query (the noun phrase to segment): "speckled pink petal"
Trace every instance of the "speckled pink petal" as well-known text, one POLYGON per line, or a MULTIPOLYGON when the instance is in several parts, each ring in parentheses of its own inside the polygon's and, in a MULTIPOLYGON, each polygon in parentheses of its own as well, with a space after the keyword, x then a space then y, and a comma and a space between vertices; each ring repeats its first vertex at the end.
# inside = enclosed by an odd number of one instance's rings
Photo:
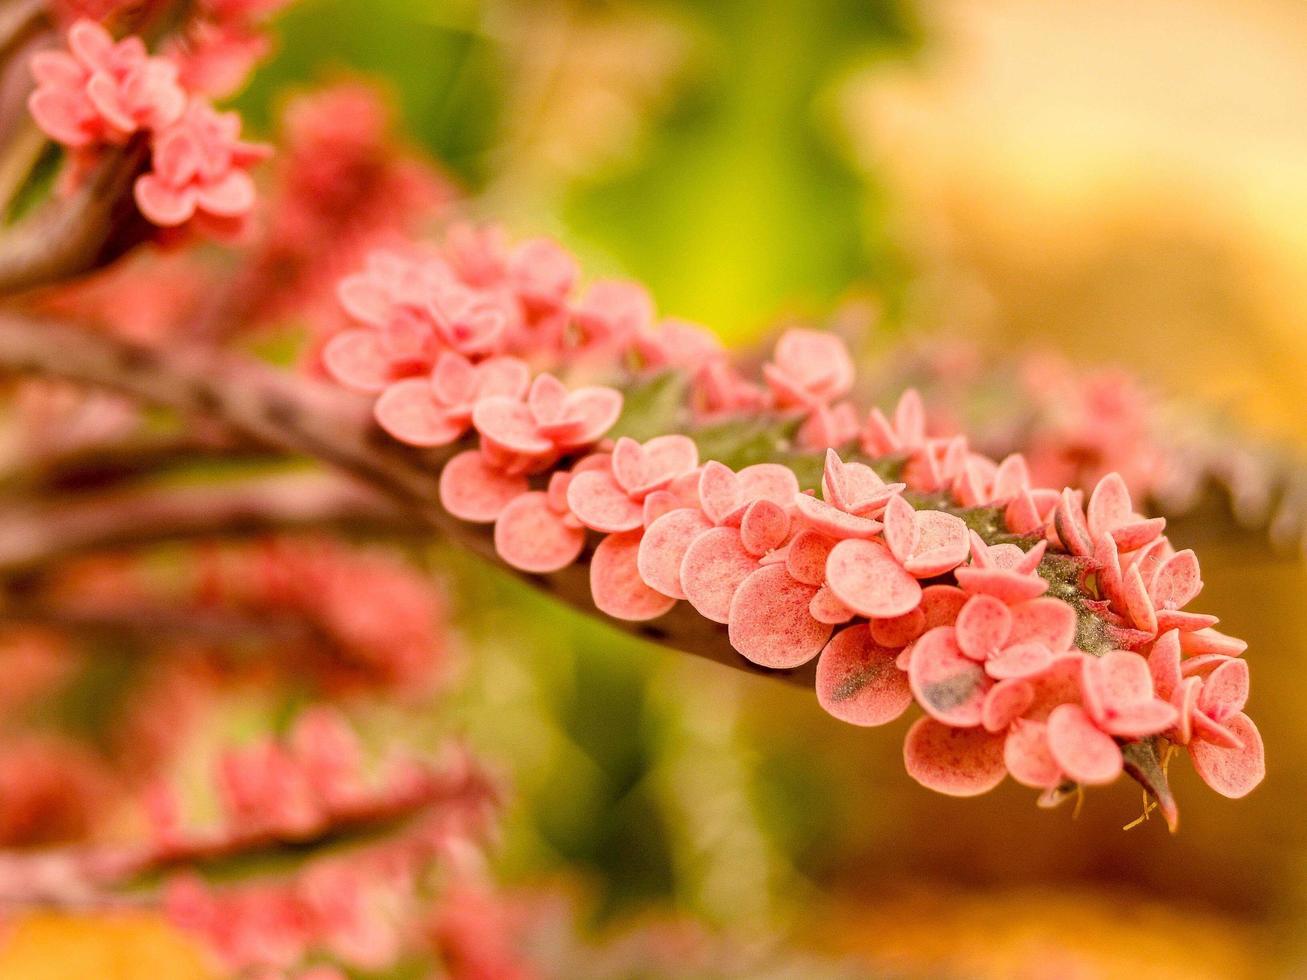
POLYGON ((353 329, 336 334, 324 347, 321 354, 323 366, 336 381, 352 390, 364 393, 376 393, 382 391, 390 382, 390 360, 383 347, 377 331, 365 329, 353 329))
POLYGON ((535 491, 520 495, 506 506, 495 523, 494 540, 497 553, 510 566, 532 573, 546 573, 556 571, 573 563, 580 554, 585 544, 585 531, 570 525, 550 506, 546 492, 535 491))
POLYGON ((1193 632, 1182 632, 1180 636, 1180 644, 1184 654, 1197 655, 1208 653, 1219 653, 1231 656, 1240 656, 1247 648, 1247 643, 1243 640, 1226 635, 1215 629, 1206 628, 1193 632))
POLYGON ((1135 565, 1130 567, 1124 574, 1124 591, 1128 615, 1135 627, 1147 633, 1156 634, 1158 627, 1156 612, 1141 575, 1139 568, 1135 565))
POLYGON ((843 540, 833 548, 826 562, 826 581, 841 602, 861 615, 878 618, 884 618, 905 614, 920 604, 922 591, 918 582, 902 568, 887 548, 878 543, 859 539, 843 540))
POLYGON ((622 412, 623 396, 619 390, 603 386, 592 386, 578 389, 567 396, 565 410, 568 418, 575 420, 575 425, 564 434, 556 434, 552 437, 561 448, 575 449, 598 441, 617 421, 622 412))
POLYGON ((1180 673, 1182 677, 1186 677, 1196 675, 1203 676, 1222 664, 1234 658, 1221 654, 1202 654, 1197 656, 1188 658, 1180 662, 1180 673))
POLYGON ((965 604, 957 617, 956 634, 957 643, 963 654, 974 660, 982 663, 999 652, 1007 643, 1011 631, 1013 618, 1006 604, 990 596, 976 595, 965 604))
POLYGON ((882 526, 878 521, 850 514, 836 508, 807 494, 801 493, 793 497, 795 507, 804 521, 812 528, 839 539, 872 538, 878 534, 882 526))
POLYGON ((768 565, 750 574, 735 593, 729 609, 729 636, 732 646, 747 659, 761 666, 780 669, 797 667, 816 656, 825 645, 833 628, 814 619, 808 609, 816 588, 793 580, 782 565, 768 565))
MULTIPOLYGON (((819 622, 833 625, 837 625, 847 622, 855 616, 854 612, 843 605, 827 586, 821 585, 814 595, 809 607, 810 614, 819 622)), ((895 644, 896 647, 903 644, 895 644)))
POLYGON ((757 500, 750 504, 744 514, 740 527, 741 542, 747 551, 757 556, 762 556, 784 544, 789 535, 790 521, 788 514, 782 507, 768 500, 757 500))
POLYGON ((1004 515, 1005 522, 1009 530, 1018 534, 1027 534, 1043 529, 1044 522, 1032 495, 1029 490, 1023 490, 1007 505, 1004 515))
POLYGON ((981 719, 982 727, 991 732, 999 732, 1006 729, 1031 706, 1034 699, 1034 690, 1029 683, 1021 679, 1008 679, 995 684, 986 695, 982 706, 981 719))
POLYGON ((668 485, 676 477, 695 469, 698 465, 698 450, 696 444, 685 435, 671 434, 655 437, 642 445, 634 440, 626 437, 619 438, 613 451, 612 470, 617 483, 632 496, 640 496, 668 485))
POLYGON ((1032 569, 1030 563, 1034 548, 1030 553, 1024 552, 1017 544, 1003 543, 988 548, 988 563, 990 567, 1001 570, 1017 572, 1019 574, 1028 574, 1032 569))
POLYGON ((1068 488, 1063 491, 1062 497, 1054 513, 1054 525, 1059 539, 1067 551, 1074 555, 1086 556, 1093 554, 1093 543, 1081 509, 1074 492, 1068 488))
POLYGON ((1189 747, 1194 767, 1205 783, 1221 795, 1234 799, 1244 797, 1263 780, 1265 775, 1264 747, 1260 734, 1252 720, 1240 712, 1227 722, 1244 746, 1240 749, 1223 748, 1201 740, 1192 742, 1189 747))
POLYGON ((1113 710, 1100 724, 1103 729, 1113 735, 1129 739, 1139 739, 1164 732, 1172 728, 1178 719, 1178 710, 1169 703, 1161 700, 1151 700, 1124 706, 1113 710))
POLYGON ((610 473, 594 470, 574 475, 567 488, 568 507, 581 523, 595 530, 608 534, 632 531, 643 526, 643 505, 631 498, 610 473))
POLYGON ((919 606, 909 612, 900 616, 869 620, 869 625, 872 637, 880 645, 897 649, 903 647, 912 642, 927 630, 927 619, 923 609, 919 606))
POLYGON ((1038 597, 1048 590, 1048 582, 1037 576, 1019 574, 1005 569, 969 566, 957 568, 954 573, 959 585, 968 593, 990 595, 1009 604, 1015 604, 1038 597))
POLYGON ((800 532, 791 542, 786 551, 786 564, 790 575, 799 581, 815 586, 820 586, 825 580, 826 563, 831 550, 836 544, 835 540, 817 531, 808 529, 800 532))
POLYGON ((1053 654, 1040 642, 1028 641, 1009 645, 985 663, 985 670, 989 676, 999 680, 1019 678, 1031 678, 1045 671, 1053 662, 1053 654))
POLYGON ((819 703, 829 714, 851 724, 870 727, 885 724, 899 717, 912 702, 907 675, 895 665, 896 650, 884 648, 875 643, 865 625, 858 625, 843 630, 835 635, 822 652, 816 671, 816 690, 819 703))
POLYGON ((1197 702, 1201 693, 1202 679, 1198 677, 1183 678, 1180 684, 1173 692, 1170 700, 1179 713, 1175 731, 1172 734, 1173 740, 1181 744, 1187 744, 1193 738, 1193 721, 1197 708, 1197 702))
POLYGON ((616 618, 628 621, 646 621, 664 614, 675 605, 676 599, 665 596, 646 585, 639 573, 637 562, 642 531, 635 531, 606 536, 596 549, 591 560, 590 580, 592 597, 596 607, 601 611, 616 618))
MULTIPOLYGON (((472 362, 462 355, 451 351, 444 351, 437 358, 430 375, 430 386, 433 394, 445 407, 474 401, 477 394, 477 371, 472 362)), ((521 397, 510 391, 492 393, 508 397, 521 397)))
POLYGON ((1054 709, 1048 717, 1048 735, 1051 754, 1063 771, 1073 780, 1089 785, 1110 784, 1123 770, 1123 757, 1120 749, 1112 738, 1095 726, 1091 718, 1079 705, 1065 704, 1054 709))
POLYGON ((994 562, 991 556, 991 549, 975 531, 969 530, 968 535, 970 543, 971 565, 977 568, 989 568, 994 567, 994 562))
POLYGON ((1114 540, 1110 535, 1105 535, 1095 541, 1094 559, 1099 564, 1096 573, 1098 594, 1119 605, 1124 602, 1124 580, 1119 558, 1119 553, 1114 540))
POLYGON ((476 366, 475 377, 475 393, 478 398, 499 396, 520 399, 528 392, 530 381, 530 367, 519 358, 508 356, 496 356, 481 362, 476 366))
POLYGON ((1229 659, 1215 668, 1205 679, 1197 707, 1218 722, 1222 722, 1244 709, 1249 695, 1250 681, 1248 664, 1242 659, 1229 659))
POLYGON ((711 529, 712 525, 699 510, 688 508, 679 508, 666 513, 649 524, 641 541, 638 553, 638 568, 645 583, 662 594, 677 599, 686 599, 680 576, 685 555, 694 539, 711 529))
POLYGON ((1007 769, 1015 781, 1027 787, 1045 789, 1055 787, 1063 781, 1063 774, 1061 768, 1053 757, 1049 747, 1047 725, 1041 722, 1018 720, 1009 730, 1005 741, 1004 756, 1007 769))
POLYGON ((1030 477, 1028 465, 1024 456, 1018 452, 1006 457, 997 467, 994 474, 991 499, 994 503, 1013 500, 1030 486, 1030 477))
POLYGON ((1048 668, 1035 677, 1027 678, 1035 692, 1034 701, 1025 717, 1040 721, 1046 720, 1053 709, 1063 703, 1080 703, 1081 697, 1082 661, 1087 654, 1076 652, 1055 657, 1048 668))
POLYGON ((1090 537, 1095 540, 1107 535, 1115 529, 1133 521, 1133 509, 1129 491, 1120 473, 1113 472, 1106 475, 1098 483, 1091 494, 1087 507, 1087 526, 1090 537))
POLYGON ((374 416, 378 424, 395 439, 410 445, 428 447, 447 445, 458 439, 465 430, 464 426, 451 422, 437 401, 426 378, 410 378, 390 385, 380 396, 374 405, 374 416))
POLYGON ((1181 679, 1181 651, 1178 631, 1172 630, 1161 635, 1154 643, 1148 657, 1148 664, 1154 690, 1158 697, 1170 700, 1181 679))
POLYGON ((547 439, 538 434, 535 421, 526 404, 506 397, 491 397, 477 401, 473 411, 473 423, 479 432, 502 447, 514 453, 531 456, 549 453, 554 445, 547 439))
POLYGON ((887 485, 870 467, 860 463, 843 463, 834 449, 827 449, 822 484, 822 499, 839 510, 864 516, 881 509, 904 485, 887 485))
POLYGON ((741 499, 738 476, 721 462, 709 461, 703 467, 700 474, 698 490, 701 507, 708 518, 715 524, 722 524, 730 513, 736 509, 741 499))
POLYGON ((1055 655, 1071 648, 1075 640, 1077 621, 1075 610, 1069 604, 1050 597, 1042 597, 1019 603, 1011 608, 1013 619, 1009 642, 1037 641, 1044 645, 1055 655))
POLYGON ((1244 743, 1235 731, 1212 718, 1194 704, 1191 711, 1192 741, 1203 741, 1222 748, 1233 749, 1243 749, 1244 743))
POLYGON ((1099 657, 1088 657, 1083 662, 1083 688, 1086 710, 1100 722, 1112 709, 1152 699, 1154 694, 1148 661, 1137 653, 1121 650, 1112 650, 1099 657))
POLYGON ((953 626, 962 608, 969 598, 965 591, 955 586, 942 584, 929 586, 923 590, 920 608, 925 617, 923 631, 932 629, 938 626, 953 626))
POLYGON ((901 496, 896 495, 889 502, 883 516, 883 533, 884 541, 900 564, 904 564, 911 556, 917 544, 919 533, 915 520, 915 510, 901 496))
POLYGON ((568 393, 565 385, 555 376, 546 372, 538 375, 533 379, 528 390, 526 403, 533 421, 538 424, 546 424, 559 421, 563 414, 568 393))
POLYGON ((519 476, 510 476, 487 464, 481 453, 474 449, 453 456, 440 473, 439 494, 441 504, 451 515, 473 523, 493 523, 510 501, 529 490, 526 478, 519 476))
POLYGON ((920 718, 913 724, 905 740, 904 751, 905 766, 909 775, 926 788, 949 796, 968 797, 983 794, 999 785, 1006 774, 1003 736, 990 733, 980 728, 952 728, 931 718, 920 718))
POLYGON ((1177 553, 1162 563, 1153 577, 1149 590, 1157 610, 1180 610, 1200 593, 1202 584, 1198 560, 1194 552, 1187 549, 1177 553))
POLYGON ((1130 552, 1143 547, 1159 537, 1165 529, 1165 518, 1159 518, 1137 521, 1112 530, 1111 534, 1121 552, 1130 552))
POLYGON ((913 644, 908 676, 913 694, 928 714, 945 724, 965 727, 979 725, 984 698, 993 683, 979 664, 963 655, 957 644, 954 630, 948 626, 930 630, 913 644))
POLYGON ((1160 609, 1156 611, 1159 632, 1171 629, 1178 629, 1183 632, 1193 632, 1213 626, 1219 623, 1219 618, 1212 615, 1187 612, 1182 610, 1164 610, 1160 609))
POLYGON ((691 508, 686 508, 683 502, 673 493, 667 490, 656 490, 645 496, 642 502, 642 521, 646 528, 653 524, 659 517, 678 509, 692 509, 697 513, 701 513, 697 507, 691 508))
POLYGON ((956 516, 939 511, 915 511, 914 522, 917 532, 912 554, 904 564, 906 570, 916 578, 926 578, 940 575, 955 568, 967 559, 970 547, 968 531, 964 522, 956 516))
POLYGON ((741 543, 739 533, 735 529, 723 527, 709 530, 696 537, 687 549, 680 568, 680 581, 687 598, 699 613, 714 622, 725 623, 729 620, 732 599, 736 591, 748 576, 759 567, 757 558, 747 552, 741 543))
POLYGON ((762 463, 745 467, 738 474, 739 496, 745 500, 754 500, 765 499, 784 507, 792 507, 794 495, 799 491, 797 478, 792 470, 782 464, 762 463))

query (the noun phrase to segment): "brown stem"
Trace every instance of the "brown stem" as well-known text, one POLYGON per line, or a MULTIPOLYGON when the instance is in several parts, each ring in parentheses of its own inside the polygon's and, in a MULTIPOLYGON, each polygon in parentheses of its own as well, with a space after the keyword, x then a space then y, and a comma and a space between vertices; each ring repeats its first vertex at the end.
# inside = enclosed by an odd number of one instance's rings
MULTIPOLYGON (((374 424, 368 403, 335 389, 280 372, 252 359, 225 352, 176 345, 163 349, 151 348, 64 323, 0 314, 0 369, 57 376, 134 395, 149 403, 212 418, 226 425, 236 435, 278 451, 310 456, 353 475, 405 507, 415 525, 430 530, 500 566, 490 527, 471 525, 450 516, 437 504, 439 472, 445 460, 468 445, 457 445, 438 452, 420 452, 395 442, 374 424)), ((647 640, 738 668, 785 676, 810 684, 814 665, 787 672, 762 670, 750 664, 731 648, 724 626, 708 621, 684 601, 659 619, 645 624, 613 620, 613 624, 647 640)), ((578 609, 595 614, 589 586, 589 568, 585 561, 550 575, 529 575, 507 569, 578 609)), ((41 533, 17 528, 19 544, 9 546, 20 568, 22 555, 34 555, 32 545, 23 546, 23 537, 41 533)))

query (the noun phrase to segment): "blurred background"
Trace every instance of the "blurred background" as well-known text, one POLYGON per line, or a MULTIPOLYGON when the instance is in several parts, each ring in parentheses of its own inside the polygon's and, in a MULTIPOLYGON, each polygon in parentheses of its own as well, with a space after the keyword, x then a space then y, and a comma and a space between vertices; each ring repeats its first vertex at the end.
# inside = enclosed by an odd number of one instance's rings
MULTIPOLYGON (((1305 437, 1301 396, 1307 371, 1307 15, 1299 0, 728 0, 624 2, 301 0, 278 19, 279 49, 236 100, 255 129, 270 132, 285 101, 308 86, 365 75, 385 85, 406 136, 463 190, 476 214, 503 222, 514 235, 552 234, 578 253, 588 273, 628 275, 649 284, 661 311, 707 324, 733 344, 750 344, 786 321, 836 322, 861 337, 868 364, 893 364, 904 348, 966 343, 1000 366, 1035 348, 1061 353, 1080 366, 1120 364, 1189 411, 1226 419, 1248 438, 1293 448, 1305 437)), ((1254 977, 1307 975, 1307 822, 1300 817, 1307 724, 1296 694, 1307 689, 1301 605, 1307 566, 1221 511, 1174 523, 1176 545, 1200 547, 1207 586, 1202 606, 1249 643, 1255 674, 1252 709, 1270 749, 1268 780, 1250 799, 1231 803, 1206 791, 1187 769, 1175 774, 1184 822, 1174 838, 1157 819, 1123 831, 1140 812, 1139 789, 1129 780, 1091 794, 1079 812, 1037 810, 1032 793, 1010 784, 979 800, 952 800, 921 789, 902 772, 902 724, 861 731, 823 715, 810 692, 643 645, 443 553, 429 558, 451 583, 466 672, 452 703, 453 725, 504 772, 512 789, 496 869, 508 883, 561 888, 596 935, 653 916, 681 915, 754 944, 859 963, 852 975, 994 977, 1254 977)), ((904 381, 887 367, 883 405, 904 381)))

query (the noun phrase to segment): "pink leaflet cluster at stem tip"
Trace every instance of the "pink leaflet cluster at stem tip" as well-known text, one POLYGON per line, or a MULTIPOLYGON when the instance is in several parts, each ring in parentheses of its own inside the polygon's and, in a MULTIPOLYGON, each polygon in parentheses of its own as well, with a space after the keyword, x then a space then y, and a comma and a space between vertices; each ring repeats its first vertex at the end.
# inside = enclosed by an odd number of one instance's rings
POLYGON ((43 133, 70 150, 72 166, 65 188, 73 187, 107 150, 124 145, 139 133, 150 140, 150 169, 135 180, 135 201, 143 217, 160 228, 198 227, 225 238, 241 234, 254 208, 256 196, 250 168, 269 155, 268 147, 240 140, 240 115, 215 110, 205 94, 182 77, 187 62, 175 50, 152 56, 141 38, 134 35, 116 41, 104 26, 85 17, 72 24, 67 33, 67 50, 42 50, 32 55, 30 66, 37 85, 29 99, 29 110, 43 133))
MULTIPOLYGON (((461 228, 439 249, 379 254, 340 287, 341 300, 358 325, 335 336, 324 351, 327 370, 346 386, 376 395, 376 420, 396 439, 419 446, 449 445, 475 431, 481 446, 455 455, 441 473, 441 501, 453 516, 494 526, 495 548, 506 563, 529 573, 558 572, 588 553, 592 600, 601 612, 630 622, 657 619, 681 600, 726 629, 734 650, 761 667, 790 670, 815 659, 818 702, 835 717, 868 727, 894 721, 915 702, 924 712, 907 733, 905 760, 909 773, 926 787, 961 797, 986 792, 1008 776, 1055 799, 1071 785, 1109 783, 1146 747, 1162 769, 1172 746, 1185 746, 1203 780, 1227 797, 1245 796, 1265 775, 1261 738, 1243 710, 1249 689, 1243 643, 1214 630, 1215 618, 1184 609, 1202 588, 1196 556, 1169 545, 1162 520, 1137 515, 1123 479, 1110 473, 1089 493, 1035 486, 1021 454, 997 462, 970 448, 964 435, 933 432, 920 396, 909 390, 889 416, 874 407, 862 422, 847 396, 854 386, 854 363, 841 339, 811 330, 787 330, 757 384, 742 376, 704 331, 678 321, 656 322, 647 295, 631 284, 597 283, 575 300, 576 264, 558 245, 540 239, 511 247, 498 231, 461 228), (733 469, 701 456, 692 439, 672 432, 644 441, 602 439, 622 408, 618 390, 586 384, 571 390, 550 372, 567 367, 580 376, 672 368, 685 374, 693 417, 698 421, 747 416, 799 417, 798 448, 826 453, 820 488, 802 488, 792 469, 774 462, 733 469), (958 515, 969 508, 993 514, 999 543, 988 543, 958 515), (835 450, 856 446, 869 461, 891 463, 896 482, 835 450), (1084 621, 1095 642, 1080 638, 1084 621)), ((1170 792, 1157 793, 1164 814, 1174 824, 1170 792)))

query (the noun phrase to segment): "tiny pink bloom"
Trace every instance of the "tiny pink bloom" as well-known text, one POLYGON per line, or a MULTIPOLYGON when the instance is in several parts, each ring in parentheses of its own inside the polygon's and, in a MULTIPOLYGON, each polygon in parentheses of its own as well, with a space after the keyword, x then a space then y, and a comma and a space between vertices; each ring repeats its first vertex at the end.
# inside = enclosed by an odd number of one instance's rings
POLYGON ((1119 650, 1084 659, 1082 687, 1085 707, 1096 725, 1109 734, 1127 738, 1141 738, 1168 730, 1175 724, 1178 714, 1173 705, 1155 695, 1148 661, 1136 653, 1119 650))
POLYGON ((720 462, 710 461, 703 466, 698 483, 699 503, 704 513, 714 525, 738 523, 746 507, 755 500, 766 499, 785 507, 791 506, 798 491, 798 482, 792 470, 780 464, 763 463, 749 466, 736 473, 720 462))
POLYGON ((336 334, 324 347, 321 354, 322 364, 328 375, 344 386, 360 393, 380 393, 393 379, 392 358, 385 348, 383 340, 376 331, 365 329, 348 329, 336 334))
MULTIPOLYGON (((637 561, 641 576, 647 585, 666 596, 676 599, 688 598, 681 580, 681 569, 687 552, 692 544, 699 536, 712 529, 713 525, 697 508, 679 507, 662 514, 648 524, 640 544, 637 561)), ((645 498, 646 510, 651 498, 645 498)))
POLYGON ((980 726, 984 701, 993 682, 978 663, 965 655, 959 646, 955 628, 945 626, 931 629, 913 644, 908 670, 912 693, 927 713, 943 724, 958 727, 980 726))
POLYGON ((155 134, 153 143, 152 170, 137 179, 134 196, 142 214, 157 226, 174 228, 199 215, 225 222, 235 222, 248 217, 255 206, 256 190, 248 169, 269 155, 267 147, 239 140, 240 118, 235 112, 219 113, 201 98, 192 98, 181 118, 155 134))
POLYGON ((1259 731, 1250 718, 1240 712, 1228 719, 1227 724, 1236 737, 1238 747, 1228 747, 1203 739, 1198 739, 1190 743, 1189 749, 1194 768, 1207 785, 1223 796, 1234 799, 1244 797, 1265 778, 1264 746, 1259 731))
MULTIPOLYGON (((686 597, 699 613, 714 622, 725 623, 730 622, 732 598, 745 580, 760 567, 759 558, 746 549, 737 528, 725 526, 712 528, 696 536, 685 551, 680 568, 680 583, 686 597)), ((808 602, 817 589, 812 586, 808 602)))
POLYGON ((1051 754, 1063 771, 1072 779, 1083 784, 1094 785, 1111 783, 1123 770, 1123 757, 1120 749, 1112 737, 1095 725, 1092 719, 1080 705, 1067 703, 1054 708, 1048 718, 1048 737, 1051 754))
POLYGON ((939 511, 931 510, 916 511, 900 496, 896 496, 888 503, 882 518, 884 525, 883 537, 895 556, 909 573, 918 578, 931 578, 952 570, 966 559, 970 545, 967 526, 959 517, 939 511))
POLYGON ((831 403, 847 394, 852 387, 856 371, 844 341, 834 334, 802 329, 786 330, 778 340, 772 361, 764 365, 763 373, 779 408, 810 408, 831 403))
POLYGON ((695 470, 698 465, 698 450, 693 441, 682 435, 674 434, 656 437, 643 445, 626 437, 619 439, 612 453, 609 471, 592 470, 579 474, 568 486, 569 506, 580 522, 595 530, 612 533, 635 530, 644 524, 644 500, 650 493, 666 488, 676 478, 695 470))
POLYGON ((904 759, 908 774, 926 788, 951 796, 966 797, 980 795, 993 789, 1001 783, 1007 772, 1004 756, 1005 737, 977 728, 954 728, 928 717, 917 719, 909 731, 904 744, 904 759))
POLYGON ((853 442, 858 435, 859 427, 856 411, 851 402, 843 401, 831 406, 820 404, 814 406, 795 437, 796 444, 805 451, 815 451, 845 446, 853 442))
POLYGON ((440 475, 439 494, 441 504, 451 515, 473 523, 494 523, 512 500, 529 491, 529 486, 525 477, 506 473, 488 462, 480 451, 470 450, 456 455, 446 463, 440 475))
POLYGON ((576 261, 569 252, 556 242, 545 237, 524 241, 516 247, 509 258, 507 272, 511 286, 528 307, 538 310, 555 310, 564 306, 579 276, 579 271, 576 261))
POLYGON ((676 600, 654 590, 643 581, 638 568, 638 554, 642 530, 609 535, 597 547, 591 560, 590 579, 592 597, 597 609, 615 618, 630 621, 644 621, 660 617, 675 605, 676 600))
POLYGON ((570 392, 552 375, 542 372, 532 383, 525 403, 502 395, 478 399, 473 411, 472 422, 483 437, 483 447, 497 460, 502 460, 507 468, 529 470, 546 466, 561 453, 574 451, 593 444, 616 422, 622 407, 622 394, 615 389, 601 386, 584 387, 570 392))
POLYGON ((924 407, 919 393, 914 389, 908 389, 903 393, 896 407, 892 423, 878 408, 873 408, 864 427, 861 438, 862 449, 869 455, 875 457, 914 452, 923 447, 926 441, 926 423, 924 407))
POLYGON ((626 347, 639 332, 647 330, 654 321, 654 304, 647 291, 637 283, 618 280, 601 280, 592 283, 572 310, 572 320, 580 334, 580 347, 626 347))
POLYGON ((1037 570, 1047 544, 1042 541, 1028 552, 1023 552, 1015 545, 988 546, 975 532, 970 532, 971 565, 956 567, 954 574, 959 586, 970 594, 988 594, 1012 605, 1040 596, 1048 590, 1048 582, 1038 575, 1037 570))
POLYGON ((895 559, 888 549, 879 543, 856 538, 840 541, 832 550, 826 562, 826 580, 831 589, 843 604, 861 615, 877 618, 887 618, 905 614, 921 603, 922 587, 895 559))
POLYGON ((785 552, 786 567, 790 575, 797 580, 813 586, 821 586, 825 580, 827 559, 837 541, 817 531, 807 529, 799 532, 790 543, 785 552))
POLYGON ((1133 511, 1129 490, 1120 474, 1114 472, 1103 477, 1094 489, 1087 506, 1087 527, 1090 538, 1095 541, 1106 535, 1112 536, 1121 552, 1135 551, 1161 534, 1165 526, 1165 519, 1144 519, 1133 511))
POLYGON ((729 608, 729 636, 732 646, 748 660, 765 667, 780 669, 797 667, 810 660, 822 650, 831 634, 832 627, 813 618, 809 609, 816 588, 794 580, 781 564, 773 564, 759 568, 750 574, 735 592, 729 608))
POLYGON ((534 491, 517 496, 506 505, 495 522, 494 540, 497 553, 510 566, 532 573, 546 573, 556 571, 573 563, 585 546, 585 531, 581 524, 567 509, 565 490, 572 474, 557 472, 551 475, 549 492, 534 491))
POLYGON ((1034 690, 1030 683, 1021 679, 1008 679, 1001 681, 992 687, 985 696, 981 714, 981 724, 989 732, 1000 732, 1005 730, 1030 707, 1034 699, 1034 690))
POLYGON ((816 670, 816 686, 818 701, 824 709, 835 717, 855 725, 874 726, 885 724, 901 716, 912 701, 907 675, 895 665, 896 650, 880 646, 874 642, 866 625, 856 625, 838 632, 823 650, 816 670))

